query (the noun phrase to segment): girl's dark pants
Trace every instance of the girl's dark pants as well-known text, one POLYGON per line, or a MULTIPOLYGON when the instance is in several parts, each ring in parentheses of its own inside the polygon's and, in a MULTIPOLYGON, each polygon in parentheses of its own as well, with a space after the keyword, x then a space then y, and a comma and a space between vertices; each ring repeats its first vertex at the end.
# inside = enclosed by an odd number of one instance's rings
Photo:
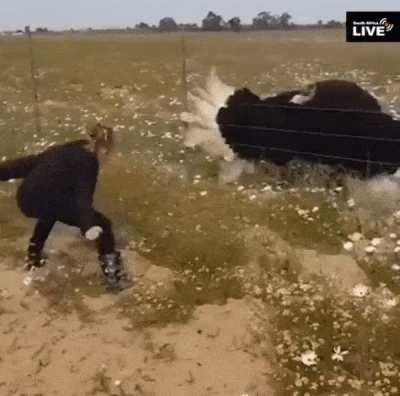
MULTIPOLYGON (((28 257, 32 259, 40 259, 43 248, 46 241, 55 223, 59 221, 68 225, 79 227, 79 220, 74 216, 64 216, 54 219, 50 218, 42 219, 39 218, 34 229, 30 242, 28 250, 28 257)), ((115 252, 115 241, 112 229, 112 223, 108 218, 98 211, 94 211, 93 220, 93 226, 100 226, 103 230, 96 242, 99 256, 110 254, 115 252)))

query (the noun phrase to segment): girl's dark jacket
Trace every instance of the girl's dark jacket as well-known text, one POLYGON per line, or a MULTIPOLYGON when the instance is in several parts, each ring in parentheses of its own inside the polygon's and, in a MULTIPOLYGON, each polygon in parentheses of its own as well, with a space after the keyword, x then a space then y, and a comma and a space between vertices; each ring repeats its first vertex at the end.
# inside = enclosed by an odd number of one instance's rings
POLYGON ((24 179, 18 189, 17 196, 18 206, 26 216, 39 219, 58 220, 73 225, 77 225, 84 233, 92 226, 94 213, 93 204, 93 196, 97 181, 99 165, 96 155, 87 148, 89 143, 85 139, 50 148, 42 153, 0 163, 0 180, 5 181, 11 179, 24 179))

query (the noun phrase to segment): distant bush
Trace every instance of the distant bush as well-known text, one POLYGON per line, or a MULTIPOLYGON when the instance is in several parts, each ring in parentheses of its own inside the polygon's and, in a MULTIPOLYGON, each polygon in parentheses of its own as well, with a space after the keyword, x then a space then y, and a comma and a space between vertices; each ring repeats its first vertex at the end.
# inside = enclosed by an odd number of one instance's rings
POLYGON ((214 13, 214 12, 210 11, 207 16, 203 19, 202 24, 202 29, 205 31, 219 31, 223 30, 224 26, 224 22, 222 17, 221 16, 214 13))
POLYGON ((158 30, 162 32, 175 32, 179 30, 179 28, 177 24, 173 18, 169 17, 164 17, 166 18, 161 19, 159 23, 158 30))

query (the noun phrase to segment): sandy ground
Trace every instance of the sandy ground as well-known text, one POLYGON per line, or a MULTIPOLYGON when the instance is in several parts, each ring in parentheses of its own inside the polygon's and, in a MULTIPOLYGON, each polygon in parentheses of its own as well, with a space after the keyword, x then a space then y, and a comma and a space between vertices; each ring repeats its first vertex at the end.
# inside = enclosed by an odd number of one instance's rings
MULTIPOLYGON (((81 295, 86 314, 73 309, 61 311, 57 305, 66 298, 63 292, 53 290, 59 300, 49 299, 41 290, 37 282, 28 283, 30 275, 23 271, 21 260, 14 257, 0 263, 0 329, 2 340, 0 344, 0 395, 45 395, 172 395, 176 396, 197 395, 241 395, 264 396, 274 395, 272 378, 275 366, 274 349, 267 334, 261 346, 254 336, 251 324, 252 312, 259 301, 249 296, 239 300, 229 299, 225 305, 205 305, 197 307, 188 322, 154 327, 134 327, 135 318, 122 315, 121 301, 125 304, 135 292, 134 288, 117 295, 104 292, 97 296, 81 295)), ((348 255, 321 255, 313 251, 296 251, 304 277, 319 275, 331 280, 346 293, 358 282, 365 280, 365 275, 348 255)), ((77 241, 76 230, 61 228, 55 231, 48 245, 49 261, 46 267, 35 272, 35 278, 51 279, 51 274, 62 270, 67 260, 85 260, 81 276, 86 277, 99 271, 95 253, 77 241)), ((138 283, 152 291, 154 285, 165 285, 157 291, 168 294, 174 287, 173 271, 158 267, 136 253, 123 251, 130 272, 134 272, 138 283)), ((287 251, 286 243, 267 230, 259 230, 254 234, 249 234, 249 244, 255 260, 272 241, 283 251, 287 251)), ((26 236, 14 242, 18 246, 24 245, 26 236)), ((50 289, 58 287, 49 281, 50 289)), ((259 277, 259 268, 253 275, 259 277)))
MULTIPOLYGON (((92 315, 90 321, 83 320, 75 313, 61 313, 53 310, 49 305, 49 300, 24 283, 27 274, 3 262, 0 266, 0 331, 2 339, 0 346, 0 395, 77 395, 183 395, 274 395, 270 385, 273 366, 272 353, 269 358, 257 348, 249 328, 249 318, 252 302, 250 298, 239 300, 228 300, 226 305, 205 305, 197 308, 191 320, 184 324, 170 324, 161 328, 135 329, 129 320, 118 315, 118 302, 121 296, 106 294, 96 297, 85 297, 85 303, 92 315)), ((143 260, 140 266, 144 272, 152 272, 151 278, 157 271, 143 260)))

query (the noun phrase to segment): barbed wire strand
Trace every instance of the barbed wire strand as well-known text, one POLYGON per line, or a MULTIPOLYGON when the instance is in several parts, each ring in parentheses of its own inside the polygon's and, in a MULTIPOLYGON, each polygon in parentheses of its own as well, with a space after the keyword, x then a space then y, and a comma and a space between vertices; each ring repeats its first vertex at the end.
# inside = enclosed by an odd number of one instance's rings
POLYGON ((400 167, 400 162, 391 162, 370 160, 366 160, 358 158, 350 157, 345 157, 333 155, 323 154, 312 152, 292 150, 290 149, 285 149, 277 147, 271 147, 252 145, 248 144, 236 143, 227 143, 234 147, 232 148, 239 147, 244 147, 249 148, 256 149, 260 151, 275 151, 301 155, 312 156, 322 158, 339 160, 343 160, 361 163, 382 165, 400 167))
MULTIPOLYGON (((225 127, 241 129, 245 128, 249 129, 253 129, 262 131, 274 133, 274 132, 304 135, 330 137, 353 139, 381 142, 396 143, 400 143, 400 139, 390 138, 383 138, 366 136, 354 135, 321 132, 311 131, 306 131, 287 129, 273 128, 251 125, 227 124, 220 124, 220 126, 225 127)), ((399 126, 399 136, 400 134, 400 124, 399 126)))
POLYGON ((287 110, 292 110, 296 111, 301 110, 316 112, 314 111, 323 112, 327 112, 348 113, 364 115, 380 116, 385 115, 391 117, 390 115, 383 113, 365 110, 360 109, 354 110, 355 109, 335 108, 331 108, 329 107, 325 108, 317 107, 302 105, 274 105, 263 103, 255 103, 247 104, 238 104, 234 107, 255 107, 268 108, 274 110, 280 110, 278 109, 287 110))

